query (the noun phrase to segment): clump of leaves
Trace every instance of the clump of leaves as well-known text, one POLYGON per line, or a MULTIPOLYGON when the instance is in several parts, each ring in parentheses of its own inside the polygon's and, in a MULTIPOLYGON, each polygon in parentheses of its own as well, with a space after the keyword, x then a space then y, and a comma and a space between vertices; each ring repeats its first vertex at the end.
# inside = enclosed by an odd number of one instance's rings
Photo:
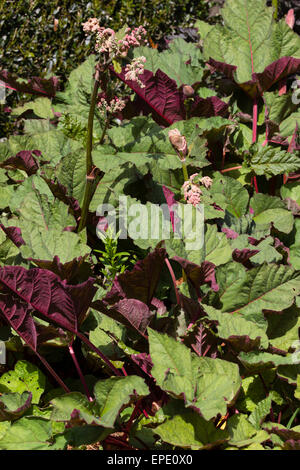
MULTIPOLYGON (((24 132, 0 143, 0 288, 0 339, 6 342, 8 360, 0 378, 0 449, 51 449, 80 448, 96 443, 104 449, 201 449, 286 450, 299 449, 299 340, 300 310, 299 219, 300 209, 298 129, 298 113, 290 99, 289 82, 299 70, 300 43, 284 20, 277 23, 263 1, 240 3, 229 0, 223 10, 224 28, 199 23, 201 47, 177 37, 164 52, 144 47, 136 49, 137 57, 146 57, 145 69, 137 81, 126 78, 127 58, 119 56, 103 70, 93 55, 71 73, 65 91, 50 99, 44 96, 12 112, 24 123, 24 132), (103 117, 93 105, 97 97, 93 75, 97 69, 96 80, 109 101, 122 89, 128 97, 120 115, 103 117), (190 230, 178 231, 189 198, 182 199, 183 189, 198 191, 201 203, 187 206, 194 218, 201 215, 201 230, 195 232, 203 244, 191 245, 190 230), (126 229, 122 245, 110 230, 102 232, 103 249, 99 249, 99 207, 115 214, 116 224, 126 229), (90 115, 93 119, 88 124, 88 154, 80 136, 90 115), (232 38, 244 38, 237 53, 232 54, 232 38), (262 44, 264 56, 256 55, 256 46, 262 44), (127 226, 122 218, 124 206, 128 209, 127 226), (70 116, 70 128, 58 113, 70 116), (154 231, 150 215, 158 212, 154 231), (211 67, 227 77, 210 74, 211 67), (249 38, 247 16, 252 19, 249 38), (141 229, 133 236, 132 225, 141 229), (193 180, 203 183, 193 189, 193 180), (166 211, 156 211, 162 203, 166 211)), ((31 91, 52 90, 55 83, 32 80, 22 86, 31 91)))

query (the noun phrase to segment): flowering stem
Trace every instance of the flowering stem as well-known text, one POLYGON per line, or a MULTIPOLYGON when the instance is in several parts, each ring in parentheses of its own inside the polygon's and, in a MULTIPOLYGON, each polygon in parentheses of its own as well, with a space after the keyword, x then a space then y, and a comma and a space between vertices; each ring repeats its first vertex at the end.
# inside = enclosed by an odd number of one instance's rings
POLYGON ((105 122, 102 133, 99 143, 101 145, 103 144, 107 129, 108 129, 110 119, 109 118, 108 116, 105 121, 105 122))
POLYGON ((93 139, 93 128, 95 108, 100 84, 100 75, 99 70, 96 69, 95 80, 94 87, 91 99, 88 121, 87 137, 86 156, 86 182, 84 198, 78 230, 78 232, 82 231, 85 228, 86 224, 89 206, 92 194, 94 179, 89 177, 93 169, 92 153, 93 139))
POLYGON ((272 0, 272 5, 274 9, 274 13, 273 16, 276 21, 278 17, 278 0, 272 0))
POLYGON ((188 176, 187 168, 186 164, 182 161, 182 166, 184 181, 188 181, 189 177, 188 176))

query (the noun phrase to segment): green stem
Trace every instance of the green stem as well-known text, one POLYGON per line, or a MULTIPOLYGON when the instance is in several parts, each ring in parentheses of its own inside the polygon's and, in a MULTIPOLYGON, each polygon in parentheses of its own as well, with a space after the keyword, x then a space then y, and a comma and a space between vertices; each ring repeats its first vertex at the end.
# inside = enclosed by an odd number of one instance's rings
POLYGON ((91 99, 88 121, 87 139, 86 158, 86 175, 88 176, 92 170, 93 164, 92 158, 93 136, 93 127, 95 110, 96 104, 100 83, 100 79, 98 70, 96 72, 94 87, 91 99))
POLYGON ((186 164, 182 161, 182 166, 184 181, 188 181, 189 177, 188 175, 187 168, 186 164))
POLYGON ((89 206, 92 194, 94 179, 90 179, 89 176, 91 174, 93 167, 92 153, 93 141, 93 130, 94 116, 96 104, 97 97, 100 84, 99 70, 96 70, 96 73, 94 87, 91 99, 88 121, 87 139, 86 154, 86 182, 84 198, 78 230, 79 233, 85 228, 86 224, 89 206))
POLYGON ((272 4, 274 11, 274 13, 273 16, 276 21, 278 17, 278 0, 272 0, 272 4))
POLYGON ((99 143, 101 145, 103 144, 107 129, 108 129, 110 119, 107 117, 105 121, 105 122, 102 133, 99 143))

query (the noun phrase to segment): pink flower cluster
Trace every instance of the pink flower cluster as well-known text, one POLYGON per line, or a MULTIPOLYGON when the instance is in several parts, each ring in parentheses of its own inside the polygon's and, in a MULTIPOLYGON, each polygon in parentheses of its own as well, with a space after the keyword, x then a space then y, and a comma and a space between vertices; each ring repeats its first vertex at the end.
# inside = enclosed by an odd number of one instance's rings
POLYGON ((190 181, 185 181, 182 187, 184 193, 184 197, 188 204, 192 204, 194 206, 198 206, 196 205, 200 203, 201 199, 202 192, 198 185, 194 184, 193 183, 192 185, 190 181))
POLYGON ((131 47, 138 47, 144 44, 146 40, 147 31, 146 31, 144 27, 140 26, 131 30, 131 28, 127 28, 126 31, 126 35, 123 39, 118 42, 122 44, 122 45, 128 48, 131 47))
POLYGON ((200 178, 198 173, 194 173, 196 174, 191 175, 188 181, 185 181, 182 187, 183 193, 184 193, 184 197, 188 204, 192 204, 193 206, 197 206, 201 201, 202 191, 199 185, 202 185, 209 190, 212 184, 212 179, 207 176, 200 178))
POLYGON ((128 28, 126 30, 126 35, 121 39, 117 40, 115 31, 110 28, 101 27, 97 18, 90 18, 87 22, 83 23, 83 30, 87 33, 96 33, 96 44, 95 48, 97 52, 113 54, 116 57, 125 57, 127 54, 130 47, 137 47, 146 43, 146 37, 147 33, 144 27, 140 26, 134 29, 128 28))
POLYGON ((138 77, 144 73, 144 65, 146 61, 146 57, 142 56, 132 60, 131 63, 126 66, 125 71, 125 80, 131 80, 137 82, 140 87, 144 89, 145 86, 138 77))
POLYGON ((107 102, 105 98, 102 97, 99 101, 97 105, 101 114, 105 115, 108 114, 116 114, 122 111, 124 108, 126 104, 124 100, 120 99, 117 97, 113 98, 110 102, 107 102))
POLYGON ((95 48, 97 52, 104 53, 106 52, 110 54, 112 53, 116 55, 118 55, 118 46, 115 39, 115 31, 110 28, 105 28, 101 27, 97 32, 96 43, 95 48))
POLYGON ((89 18, 89 19, 87 22, 83 23, 83 29, 87 34, 90 32, 96 32, 100 30, 100 27, 99 22, 97 18, 89 18))

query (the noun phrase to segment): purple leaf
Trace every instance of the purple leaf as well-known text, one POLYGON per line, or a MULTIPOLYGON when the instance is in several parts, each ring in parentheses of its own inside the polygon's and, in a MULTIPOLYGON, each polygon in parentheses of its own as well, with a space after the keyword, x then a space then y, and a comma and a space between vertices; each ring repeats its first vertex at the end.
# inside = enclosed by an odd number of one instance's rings
POLYGON ((202 357, 207 356, 215 359, 218 355, 218 347, 217 338, 210 332, 208 328, 205 328, 203 324, 199 323, 190 330, 188 332, 184 339, 184 342, 189 345, 190 345, 197 355, 202 357))
POLYGON ((92 307, 104 314, 112 318, 122 324, 128 327, 136 329, 139 333, 144 334, 148 326, 153 315, 148 306, 144 303, 138 300, 134 299, 128 299, 124 298, 116 302, 110 309, 105 301, 98 300, 92 304, 92 307))
POLYGON ((293 74, 299 72, 300 68, 300 60, 292 57, 282 57, 267 66, 262 73, 254 73, 252 77, 254 82, 258 83, 259 89, 261 94, 269 89, 277 82, 288 76, 293 74))
POLYGON ((153 377, 151 375, 151 370, 153 366, 153 365, 150 354, 142 353, 139 354, 131 355, 131 360, 132 358, 133 362, 137 364, 142 371, 146 373, 149 377, 153 377))
POLYGON ((124 298, 139 300, 149 306, 150 306, 157 286, 158 284, 166 255, 165 249, 161 248, 156 248, 153 252, 148 255, 145 259, 137 262, 132 271, 126 271, 115 279, 113 286, 111 290, 104 299, 104 301, 111 305, 124 298))
POLYGON ((233 230, 226 227, 223 227, 222 230, 226 235, 227 239, 236 239, 238 237, 238 233, 233 230))
POLYGON ((250 258, 259 253, 259 250, 252 250, 245 248, 246 249, 238 250, 240 249, 235 249, 232 254, 232 257, 234 261, 241 263, 244 265, 246 265, 250 258))
POLYGON ((19 152, 13 157, 9 158, 3 162, 1 162, 0 167, 10 170, 11 169, 19 169, 24 171, 30 176, 36 173, 39 167, 39 165, 34 156, 40 156, 41 152, 37 150, 32 151, 28 151, 24 150, 19 152))
POLYGON ((166 306, 165 306, 164 302, 154 297, 151 302, 151 306, 154 306, 157 310, 157 315, 159 315, 160 316, 165 314, 167 310, 166 306))
POLYGON ((4 227, 4 225, 2 224, 0 224, 1 229, 4 231, 7 236, 18 248, 22 245, 25 245, 25 242, 22 237, 21 230, 17 227, 4 227))
POLYGON ((182 267, 186 273, 187 276, 195 287, 199 287, 204 284, 210 284, 212 290, 217 291, 219 290, 219 286, 216 282, 215 275, 215 265, 208 261, 204 261, 200 266, 196 264, 182 258, 176 256, 172 258, 172 259, 178 262, 182 267))
POLYGON ((226 337, 226 342, 229 342, 231 346, 235 351, 239 352, 243 351, 244 352, 250 352, 250 351, 259 349, 260 345, 260 340, 261 338, 259 336, 254 339, 251 338, 247 335, 240 336, 234 335, 232 335, 227 338, 226 337))
MULTIPOLYGON (((165 249, 157 248, 144 259, 136 263, 132 271, 127 271, 117 276, 110 292, 106 295, 104 299, 93 302, 92 307, 107 315, 125 325, 137 329, 143 336, 154 312, 150 311, 150 306, 157 306, 153 303, 153 297, 158 284, 166 255, 165 249)), ((158 308, 162 307, 159 304, 158 308)))
POLYGON ((59 257, 55 256, 52 260, 42 260, 38 259, 28 258, 29 261, 33 261, 39 268, 46 269, 53 272, 55 274, 61 279, 69 282, 79 276, 77 275, 82 275, 82 271, 84 270, 85 257, 81 256, 70 261, 65 263, 61 263, 59 257))
POLYGON ((0 80, 3 82, 5 86, 18 92, 39 95, 51 97, 55 96, 58 86, 58 77, 52 77, 49 79, 34 77, 30 78, 27 83, 21 82, 23 83, 18 82, 18 78, 16 78, 6 70, 0 70, 0 80))
POLYGON ((194 101, 193 105, 191 107, 190 117, 212 117, 217 116, 228 117, 228 104, 226 103, 216 96, 205 98, 201 98, 197 96, 194 101))
POLYGON ((234 80, 234 74, 237 68, 237 66, 228 64, 224 62, 217 61, 211 58, 210 58, 208 62, 209 67, 212 72, 219 71, 232 80, 234 80))
POLYGON ((137 82, 130 80, 125 80, 125 75, 124 70, 119 74, 114 71, 113 67, 111 67, 110 71, 130 87, 143 101, 147 111, 153 112, 153 119, 164 125, 170 125, 177 121, 185 119, 185 111, 184 107, 183 94, 178 90, 176 82, 169 77, 165 73, 158 69, 155 75, 151 72, 147 70, 140 76, 140 80, 145 85, 144 89, 140 87, 137 82))
POLYGON ((37 330, 33 319, 32 314, 42 317, 51 323, 53 323, 74 333, 77 332, 78 325, 82 320, 96 291, 94 285, 94 279, 90 278, 85 282, 75 286, 69 285, 53 273, 49 271, 37 268, 28 270, 19 266, 6 266, 0 269, 0 285, 1 289, 0 310, 0 314, 24 340, 32 349, 36 350, 37 342, 37 330))
POLYGON ((48 185, 51 191, 55 197, 69 206, 71 214, 76 218, 76 219, 80 217, 81 213, 81 209, 78 200, 71 196, 68 196, 67 192, 67 188, 57 181, 52 180, 50 179, 44 178, 48 185))
MULTIPOLYGON (((252 80, 242 83, 237 83, 241 88, 253 98, 260 96, 266 91, 270 89, 274 84, 286 77, 299 71, 300 67, 300 59, 296 59, 292 57, 282 57, 267 66, 262 73, 252 73, 252 80)), ((212 71, 218 70, 232 80, 235 81, 235 72, 237 67, 229 64, 216 61, 210 58, 208 63, 212 71)))

